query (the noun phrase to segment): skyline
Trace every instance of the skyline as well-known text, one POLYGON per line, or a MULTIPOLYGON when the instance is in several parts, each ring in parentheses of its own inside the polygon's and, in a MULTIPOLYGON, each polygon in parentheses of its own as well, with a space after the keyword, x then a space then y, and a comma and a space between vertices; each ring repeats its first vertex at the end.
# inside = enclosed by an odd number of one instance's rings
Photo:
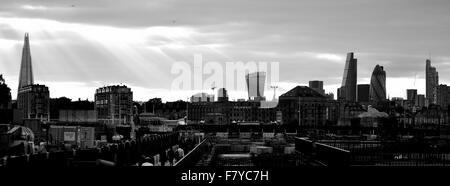
MULTIPOLYGON (((187 5, 183 2, 168 1, 147 3, 139 1, 131 3, 116 2, 98 6, 100 2, 77 1, 74 7, 69 6, 72 1, 58 1, 36 2, 31 1, 3 2, 4 6, 0 9, 0 68, 12 92, 13 100, 17 94, 23 34, 29 31, 34 74, 36 83, 48 85, 52 99, 65 96, 75 100, 79 98, 93 100, 95 90, 102 86, 123 83, 132 89, 137 101, 145 101, 154 97, 160 97, 165 101, 172 101, 186 98, 202 91, 198 90, 178 93, 172 92, 167 85, 177 76, 170 74, 171 64, 178 61, 192 62, 195 53, 203 54, 205 61, 216 61, 220 63, 231 61, 280 61, 280 82, 277 96, 298 85, 307 85, 310 80, 323 80, 325 92, 332 92, 337 95, 336 90, 341 84, 346 52, 354 52, 358 62, 358 84, 369 84, 372 68, 378 64, 385 67, 387 92, 388 97, 406 97, 406 89, 418 89, 418 94, 425 94, 425 61, 431 52, 431 63, 439 70, 441 85, 450 82, 450 76, 445 72, 449 70, 450 59, 448 37, 444 33, 450 29, 450 17, 445 8, 448 2, 440 1, 430 5, 423 1, 408 2, 400 0, 378 2, 358 1, 317 3, 308 1, 275 4, 275 8, 284 9, 284 13, 269 11, 274 5, 263 1, 254 5, 256 10, 237 8, 238 2, 222 2, 222 8, 199 0, 187 5), (136 13, 128 13, 122 18, 112 15, 118 11, 124 11, 132 6, 136 13), (217 12, 213 18, 198 18, 205 13, 210 13, 217 12), (377 11, 380 7, 386 10, 386 15, 380 15, 377 11), (356 7, 354 13, 365 13, 356 17, 351 13, 352 7, 356 7), (190 7, 192 11, 183 10, 177 11, 184 6, 190 7), (307 9, 314 8, 325 11, 314 12, 307 9)), ((230 99, 247 98, 246 91, 237 92, 229 92, 230 99)), ((267 87, 265 97, 270 98, 273 92, 267 87)))

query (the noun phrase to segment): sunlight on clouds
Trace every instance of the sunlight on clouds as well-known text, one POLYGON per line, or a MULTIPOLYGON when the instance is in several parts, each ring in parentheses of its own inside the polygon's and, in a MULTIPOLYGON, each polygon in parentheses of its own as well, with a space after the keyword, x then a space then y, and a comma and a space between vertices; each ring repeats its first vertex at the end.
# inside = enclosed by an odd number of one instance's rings
MULTIPOLYGON (((14 48, 16 44, 19 44, 19 42, 17 41, 5 39, 0 38, 0 49, 4 50, 8 50, 13 48, 13 46, 14 48)), ((0 34, 1 36, 1 32, 0 34)))
POLYGON ((90 40, 105 42, 109 44, 123 45, 124 44, 146 44, 147 38, 160 37, 168 38, 170 42, 176 40, 187 40, 190 36, 196 32, 193 29, 185 27, 154 27, 137 29, 120 28, 105 26, 99 26, 70 23, 63 23, 61 22, 43 19, 6 18, 0 18, 1 23, 9 25, 18 31, 34 33, 40 33, 44 31, 50 33, 65 31, 76 33, 90 40))
POLYGON ((47 8, 43 6, 38 6, 28 5, 24 5, 20 8, 27 10, 47 10, 47 8))
POLYGON ((345 58, 339 55, 326 53, 318 53, 320 54, 316 54, 315 57, 319 59, 323 59, 327 60, 341 63, 345 62, 345 58))
MULTIPOLYGON (((105 51, 103 55, 109 56, 102 64, 107 63, 111 73, 119 71, 123 71, 130 74, 130 78, 135 78, 136 82, 146 85, 152 85, 154 81, 162 78, 170 81, 170 73, 161 68, 166 68, 168 62, 176 62, 161 48, 175 51, 184 50, 189 46, 194 46, 192 48, 203 50, 211 50, 209 46, 199 46, 193 37, 197 32, 191 28, 183 27, 160 27, 138 28, 133 29, 66 23, 42 19, 0 18, 0 23, 7 25, 13 28, 16 32, 21 33, 30 32, 32 39, 32 46, 35 46, 32 51, 37 51, 39 45, 50 51, 56 52, 58 56, 64 56, 66 64, 57 63, 59 67, 76 67, 71 69, 63 68, 62 71, 67 70, 71 71, 75 70, 87 81, 94 81, 88 78, 93 74, 86 70, 83 64, 87 59, 83 59, 83 55, 75 53, 70 48, 71 45, 84 45, 100 49, 99 51, 105 51), (157 46, 151 44, 153 40, 157 40, 157 46), (157 50, 149 50, 150 46, 157 50)), ((40 61, 39 65, 40 69, 48 70, 53 68, 49 61, 55 61, 56 55, 44 55, 41 53, 33 54, 35 61, 40 61)), ((42 75, 47 73, 39 72, 37 67, 36 79, 42 79, 42 75)), ((12 42, 2 42, 0 48, 9 47, 12 42)), ((78 85, 69 83, 67 86, 73 86, 77 87, 78 85)), ((22 43, 22 37, 16 41, 22 43)), ((19 63, 15 64, 18 68, 19 63)), ((54 85, 57 87, 62 85, 54 85)))

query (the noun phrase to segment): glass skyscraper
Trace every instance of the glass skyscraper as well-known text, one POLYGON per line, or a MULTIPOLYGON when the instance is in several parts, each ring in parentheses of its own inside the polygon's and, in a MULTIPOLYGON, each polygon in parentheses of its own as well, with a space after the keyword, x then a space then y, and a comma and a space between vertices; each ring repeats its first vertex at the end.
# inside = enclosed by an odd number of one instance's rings
POLYGON ((436 96, 437 96, 436 92, 436 88, 439 84, 439 80, 438 73, 435 67, 431 66, 431 60, 427 58, 426 63, 426 99, 428 102, 428 104, 436 104, 436 100, 437 100, 436 96))
POLYGON ((370 100, 373 102, 377 102, 386 100, 386 73, 383 68, 383 66, 377 65, 376 65, 374 69, 371 77, 370 88, 370 100))
POLYGON ((341 88, 340 88, 338 93, 338 97, 348 101, 356 102, 357 82, 357 60, 354 56, 353 52, 349 52, 351 53, 347 53, 347 57, 344 72, 342 84, 341 88))

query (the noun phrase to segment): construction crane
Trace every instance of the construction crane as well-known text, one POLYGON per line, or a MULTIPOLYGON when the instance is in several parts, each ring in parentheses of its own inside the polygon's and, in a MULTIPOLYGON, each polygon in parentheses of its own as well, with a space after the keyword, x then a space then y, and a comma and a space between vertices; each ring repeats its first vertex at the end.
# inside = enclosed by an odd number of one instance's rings
POLYGON ((214 102, 214 93, 215 95, 214 91, 216 87, 215 85, 215 81, 212 85, 211 89, 212 89, 213 100, 214 102))
POLYGON ((274 89, 273 101, 274 100, 276 100, 276 89, 279 87, 274 85, 269 87, 274 89))

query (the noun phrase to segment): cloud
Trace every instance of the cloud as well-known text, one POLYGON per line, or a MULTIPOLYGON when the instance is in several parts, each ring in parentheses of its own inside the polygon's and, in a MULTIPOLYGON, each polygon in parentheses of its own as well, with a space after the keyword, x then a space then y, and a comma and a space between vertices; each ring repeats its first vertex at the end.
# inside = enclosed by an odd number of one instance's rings
POLYGON ((326 54, 318 54, 317 53, 316 58, 320 59, 324 59, 334 62, 343 63, 345 62, 345 58, 343 56, 334 54, 330 54, 324 53, 326 54))
POLYGON ((47 10, 47 7, 41 6, 26 5, 23 5, 22 8, 26 10, 37 10, 41 11, 43 10, 47 10))
MULTIPOLYGON (((95 1, 83 0, 10 1, 0 0, 0 71, 15 78, 18 74, 24 32, 30 32, 35 79, 45 82, 86 82, 86 87, 96 87, 92 82, 101 82, 105 84, 112 82, 128 83, 138 87, 143 87, 141 97, 166 96, 170 94, 161 90, 166 90, 174 77, 170 72, 173 62, 185 61, 191 64, 195 53, 203 54, 205 60, 223 63, 230 61, 264 61, 280 63, 280 81, 296 84, 307 84, 309 80, 317 79, 323 81, 327 91, 332 91, 341 84, 344 68, 345 54, 353 50, 358 60, 358 82, 363 82, 370 77, 375 64, 383 65, 387 73, 388 82, 393 79, 388 94, 399 94, 406 87, 402 81, 413 82, 416 75, 418 79, 423 78, 425 61, 430 51, 433 55, 433 63, 440 73, 440 80, 445 83, 450 80, 449 50, 450 30, 449 0, 436 0, 431 3, 425 0, 389 0, 371 1, 351 0, 339 2, 333 0, 277 1, 260 0, 243 2, 238 0, 221 1, 201 0, 158 0, 150 1, 142 0, 124 1, 99 0, 95 1), (160 90, 161 94, 143 89, 160 90)), ((76 84, 68 83, 67 86, 79 86, 76 84)), ((12 87, 17 87, 14 80, 12 87)))

